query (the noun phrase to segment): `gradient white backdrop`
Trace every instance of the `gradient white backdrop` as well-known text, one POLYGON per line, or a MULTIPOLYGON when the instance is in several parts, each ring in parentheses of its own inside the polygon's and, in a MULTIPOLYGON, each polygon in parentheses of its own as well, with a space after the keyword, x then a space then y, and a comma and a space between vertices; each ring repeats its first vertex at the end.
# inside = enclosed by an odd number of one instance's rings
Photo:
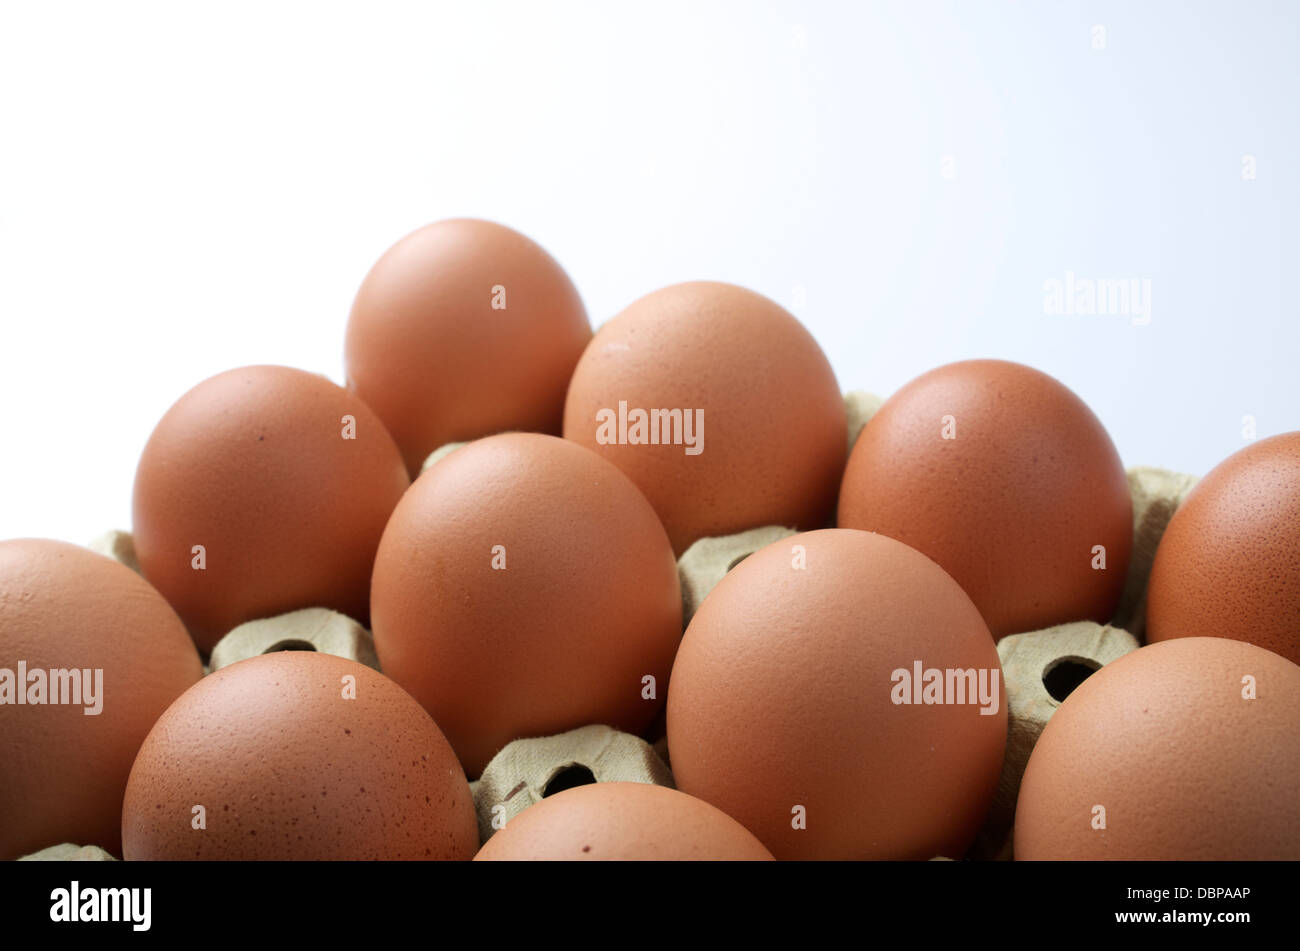
POLYGON ((249 363, 286 363, 342 378, 343 328, 355 288, 376 256, 415 226, 453 214, 497 218, 547 246, 574 278, 597 326, 641 294, 681 279, 712 278, 747 285, 793 308, 823 345, 844 388, 888 393, 922 371, 959 358, 991 356, 1024 361, 1057 376, 1085 399, 1108 427, 1125 461, 1201 473, 1243 445, 1242 417, 1255 416, 1259 437, 1300 427, 1300 328, 1295 277, 1300 255, 1300 6, 1294 3, 696 2, 679 3, 0 3, 0 537, 35 535, 84 542, 111 527, 128 528, 135 461, 154 423, 183 391, 214 372, 249 363), (1044 283, 1064 276, 1151 280, 1151 321, 1044 313, 1044 283), (1243 156, 1253 156, 1255 178, 1243 178, 1243 156))

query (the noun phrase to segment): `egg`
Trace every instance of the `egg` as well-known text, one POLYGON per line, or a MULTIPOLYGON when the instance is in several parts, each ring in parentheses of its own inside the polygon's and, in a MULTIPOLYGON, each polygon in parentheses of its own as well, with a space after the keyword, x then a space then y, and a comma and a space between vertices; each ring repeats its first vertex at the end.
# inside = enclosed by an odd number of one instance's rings
POLYGON ((945 365, 914 379, 888 399, 866 425, 853 448, 839 493, 838 526, 888 534, 929 556, 953 576, 974 601, 995 637, 1037 630, 1069 621, 1109 621, 1123 592, 1134 532, 1132 505, 1125 469, 1103 425, 1082 401, 1057 380, 1027 366, 999 360, 974 360, 945 365))
POLYGON ((453 219, 430 224, 405 237, 385 253, 366 276, 353 303, 346 334, 347 385, 375 409, 394 436, 413 476, 434 448, 511 429, 559 434, 569 377, 592 333, 585 308, 569 276, 544 249, 517 231, 485 220, 453 219))
POLYGON ((633 734, 645 727, 661 707, 672 660, 681 635, 681 596, 673 553, 664 530, 644 496, 615 466, 579 445, 551 436, 517 433, 478 439, 444 457, 420 476, 394 512, 379 546, 372 588, 373 633, 381 668, 421 702, 443 729, 470 776, 477 776, 495 752, 516 738, 548 735, 599 722, 633 734))
POLYGON ((487 841, 474 860, 488 861, 690 861, 772 861, 771 854, 754 835, 729 816, 703 801, 666 787, 637 782, 605 782, 580 786, 561 791, 527 808, 487 841))
POLYGON ((369 580, 375 552, 387 518, 410 483, 399 452, 380 420, 361 399, 322 376, 287 367, 253 366, 221 373, 192 388, 163 417, 148 440, 136 471, 133 502, 134 542, 141 570, 177 610, 203 653, 208 653, 222 635, 241 623, 308 607, 329 607, 364 623, 367 617, 369 580))
POLYGON ((771 523, 812 530, 827 525, 833 515, 837 488, 847 454, 845 407, 831 366, 810 333, 783 308, 757 293, 722 282, 691 282, 660 289, 637 300, 599 329, 574 370, 565 407, 564 435, 613 461, 645 494, 663 521, 678 555, 699 538, 726 535, 771 523))
POLYGON ((990 804, 1002 765, 1008 716, 996 648, 977 609, 953 579, 921 553, 883 535, 834 528, 801 534, 768 545, 739 563, 705 598, 686 631, 672 671, 667 706, 668 751, 677 787, 716 806, 752 831, 778 859, 901 859, 960 858, 969 846, 990 804))
POLYGON ((1300 432, 1290 432, 1256 442, 1229 457, 1199 481, 1172 518, 1158 546, 1148 587, 1147 638, 1154 642, 1189 636, 1218 636, 1247 641, 1300 663, 1300 432))
POLYGON ((171 704, 148 734, 131 770, 120 821, 127 860, 185 860, 470 859, 478 847, 477 824, 470 790, 463 771, 442 733, 419 704, 388 678, 355 661, 314 651, 281 651, 242 660, 209 675, 171 704))
POLYGON ((0 859, 7 860, 58 844, 96 845, 118 856, 121 852, 119 820, 127 778, 137 750, 158 716, 203 674, 200 659, 179 618, 158 592, 133 571, 110 559, 80 547, 56 541, 25 539, 0 542, 0 765, 0 859))
POLYGON ((1100 668, 1070 694, 1048 722, 1031 755, 1021 784, 1015 823, 1014 848, 1016 859, 1222 860, 1300 860, 1300 666, 1262 648, 1230 639, 1189 637, 1146 646, 1100 668))

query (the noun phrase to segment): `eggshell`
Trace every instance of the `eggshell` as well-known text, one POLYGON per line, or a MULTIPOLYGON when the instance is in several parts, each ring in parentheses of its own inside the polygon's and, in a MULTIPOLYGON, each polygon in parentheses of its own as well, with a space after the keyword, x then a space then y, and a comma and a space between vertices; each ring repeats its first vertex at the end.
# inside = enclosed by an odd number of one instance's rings
POLYGON ((839 499, 838 526, 879 532, 899 540, 929 556, 950 573, 972 598, 996 638, 1080 620, 1107 621, 1116 609, 1124 587, 1133 534, 1132 506, 1126 474, 1118 453, 1098 419, 1080 399, 1052 377, 1020 364, 995 360, 973 360, 943 366, 914 379, 888 399, 861 432, 848 462, 839 499))
POLYGON ((159 720, 146 739, 132 768, 121 819, 126 860, 406 859, 470 859, 479 843, 469 784, 447 741, 423 709, 391 680, 358 662, 322 653, 287 650, 246 659, 209 675, 179 698, 159 720))
POLYGON ((134 485, 134 539, 141 570, 177 610, 205 655, 225 633, 244 622, 307 607, 329 607, 364 623, 367 618, 369 576, 385 521, 410 482, 396 447, 376 415, 357 397, 322 376, 286 367, 256 366, 221 373, 190 390, 163 416, 144 449, 134 485), (195 546, 202 546, 203 568, 198 568, 195 546))
MULTIPOLYGON (((575 369, 565 408, 564 436, 594 450, 621 468, 646 495, 667 529, 677 555, 697 540, 771 524, 808 529, 824 527, 833 515, 837 486, 845 464, 847 425, 844 404, 830 364, 808 331, 779 305, 752 291, 724 283, 694 282, 664 288, 639 299, 599 329, 575 369), (598 414, 605 410, 617 415, 622 402, 628 411, 679 410, 703 421, 699 454, 688 454, 684 431, 676 444, 661 437, 660 444, 602 443, 598 414)), ((621 435, 607 428, 606 434, 616 440, 621 435)), ((638 438, 629 426, 628 439, 638 438)))
POLYGON ((397 441, 413 477, 428 454, 445 443, 468 440, 506 430, 535 430, 559 435, 568 379, 592 333, 585 309, 571 279, 545 250, 520 233, 490 221, 454 219, 429 224, 402 239, 382 256, 363 281, 353 305, 346 336, 347 383, 375 409, 397 441))
POLYGON ((427 708, 442 728, 471 776, 477 776, 495 752, 515 738, 553 734, 596 722, 638 733, 661 707, 671 662, 681 633, 681 598, 673 554, 664 530, 644 497, 616 467, 575 443, 539 434, 504 434, 474 442, 445 457, 419 477, 395 511, 379 546, 372 589, 373 634, 381 667, 427 708))
POLYGON ((1259 441, 1236 453, 1214 468, 1191 492, 1171 520, 1157 550, 1149 584, 1147 609, 1148 639, 1154 642, 1188 636, 1217 636, 1247 641, 1300 663, 1300 432, 1292 432, 1259 441))
MULTIPOLYGON (((154 722, 170 703, 203 675, 200 659, 177 615, 148 583, 128 568, 102 555, 63 542, 26 539, 0 542, 0 666, 13 673, 12 696, 0 685, 0 832, 0 859, 7 860, 64 842, 97 845, 115 854, 121 854, 119 822, 124 791, 134 755, 154 722), (17 681, 18 662, 25 662, 28 679, 34 670, 90 670, 92 692, 100 670, 99 713, 87 715, 84 694, 80 704, 16 704, 18 691, 32 686, 17 681)), ((54 698, 47 681, 45 701, 54 698)))
POLYGON ((1300 667, 1262 648, 1230 639, 1190 637, 1147 646, 1109 663, 1078 686, 1049 720, 1031 756, 1021 785, 1015 827, 1015 856, 1022 859, 1231 860, 1300 858, 1300 667))
POLYGON ((772 854, 742 825, 708 803, 666 787, 640 783, 612 782, 583 785, 557 793, 524 810, 491 838, 478 853, 475 860, 592 860, 675 861, 698 860, 772 860, 772 854))
POLYGON ((677 787, 718 807, 750 829, 778 859, 928 859, 936 855, 960 857, 971 842, 990 803, 1002 764, 1008 718, 997 651, 979 612, 952 578, 925 556, 886 536, 847 530, 821 530, 774 542, 740 562, 706 597, 687 630, 673 668, 667 707, 668 747, 677 787), (984 670, 988 694, 987 715, 978 703, 895 703, 896 671, 912 672, 917 661, 925 668, 984 670))

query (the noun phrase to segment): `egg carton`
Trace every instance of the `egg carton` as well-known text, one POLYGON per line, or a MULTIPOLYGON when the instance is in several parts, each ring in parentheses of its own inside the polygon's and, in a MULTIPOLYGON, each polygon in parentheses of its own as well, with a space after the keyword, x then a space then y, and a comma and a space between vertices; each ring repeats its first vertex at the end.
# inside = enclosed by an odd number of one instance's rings
MULTIPOLYGON (((1146 589, 1155 551, 1169 521, 1198 479, 1150 466, 1127 469, 1134 519, 1134 542, 1120 606, 1109 624, 1081 621, 1003 637, 997 644, 1008 707, 1008 734, 1003 770, 985 822, 966 856, 937 856, 946 859, 1008 860, 1012 857, 1015 804, 1024 770, 1039 735, 1070 689, 1085 676, 1139 647, 1145 627, 1146 589)), ((557 789, 581 782, 632 781, 674 786, 665 737, 653 743, 597 723, 553 736, 517 740, 501 750, 472 784, 481 838, 485 842, 510 818, 557 789)), ((359 622, 326 608, 310 608, 242 624, 225 635, 214 648, 204 673, 262 653, 285 649, 314 650, 343 656, 380 670, 372 636, 359 622)), ((792 527, 769 524, 723 537, 699 539, 678 560, 684 627, 712 588, 745 557, 796 532, 792 527)), ((848 448, 885 400, 863 390, 845 394, 848 448)), ((113 530, 97 538, 89 547, 139 572, 131 533, 113 530)), ((63 844, 40 851, 26 859, 99 860, 114 858, 98 847, 63 844)), ((455 442, 439 448, 426 459, 422 471, 465 444, 455 442)))

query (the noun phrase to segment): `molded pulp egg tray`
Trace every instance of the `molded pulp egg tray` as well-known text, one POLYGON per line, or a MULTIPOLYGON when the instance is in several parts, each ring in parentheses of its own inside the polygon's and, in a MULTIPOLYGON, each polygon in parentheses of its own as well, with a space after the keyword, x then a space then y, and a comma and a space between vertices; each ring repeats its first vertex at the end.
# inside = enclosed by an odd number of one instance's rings
MULTIPOLYGON (((1110 624, 1082 621, 1006 636, 997 643, 1008 706, 1008 731, 1005 759, 996 794, 980 833, 966 856, 935 856, 1004 861, 1012 857, 1011 833, 1019 787, 1029 756, 1045 725, 1069 691, 1094 670, 1140 647, 1145 624, 1146 586, 1157 546, 1168 522, 1197 480, 1193 477, 1146 466, 1127 470, 1134 517, 1134 542, 1124 594, 1110 624)), ((549 793, 582 782, 634 781, 673 787, 669 750, 662 734, 654 743, 595 723, 555 736, 515 740, 499 752, 476 782, 471 783, 483 842, 508 820, 549 793)), ((284 649, 313 650, 347 657, 379 670, 371 634, 355 621, 326 608, 310 608, 241 625, 228 633, 213 650, 205 673, 258 654, 284 649)), ((734 535, 699 540, 678 559, 685 625, 710 589, 739 561, 768 544, 796 533, 784 526, 760 526, 734 535)), ((846 395, 849 447, 883 400, 858 390, 846 395)), ((138 571, 131 534, 112 530, 88 546, 138 571)), ((37 860, 114 860, 100 847, 62 843, 25 857, 37 860)), ((425 469, 461 444, 452 444, 435 451, 424 464, 425 469)))

